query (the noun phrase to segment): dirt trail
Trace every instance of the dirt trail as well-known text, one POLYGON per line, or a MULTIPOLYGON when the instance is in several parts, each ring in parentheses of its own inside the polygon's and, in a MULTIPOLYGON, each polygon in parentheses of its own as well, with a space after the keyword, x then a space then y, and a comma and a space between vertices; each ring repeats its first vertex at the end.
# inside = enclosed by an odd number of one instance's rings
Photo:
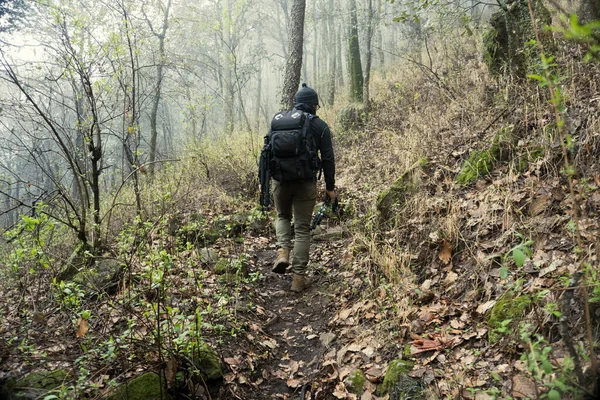
POLYGON ((280 275, 270 272, 276 252, 271 244, 268 249, 257 251, 255 268, 265 276, 257 284, 254 299, 257 305, 253 328, 257 332, 254 351, 257 355, 262 351, 263 357, 256 357, 256 363, 245 370, 252 385, 236 385, 245 381, 246 377, 241 368, 233 368, 235 377, 229 376, 228 391, 236 397, 246 399, 300 399, 303 386, 308 400, 311 384, 323 371, 324 355, 330 350, 329 346, 337 335, 328 325, 336 311, 335 293, 330 290, 342 279, 335 269, 336 263, 330 255, 327 260, 322 259, 324 253, 331 255, 330 247, 338 248, 344 246, 340 240, 336 242, 313 242, 309 268, 312 284, 304 293, 297 294, 290 291, 291 274, 280 275))

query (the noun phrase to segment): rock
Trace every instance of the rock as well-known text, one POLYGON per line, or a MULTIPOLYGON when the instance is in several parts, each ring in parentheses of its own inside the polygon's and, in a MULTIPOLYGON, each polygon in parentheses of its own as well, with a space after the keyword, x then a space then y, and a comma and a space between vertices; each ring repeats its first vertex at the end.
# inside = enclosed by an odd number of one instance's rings
POLYGON ((421 159, 415 163, 406 171, 387 189, 381 192, 377 199, 377 208, 383 219, 388 219, 392 216, 394 208, 402 207, 408 197, 417 190, 420 177, 421 170, 427 163, 427 159, 421 159))
POLYGON ((121 268, 121 263, 115 259, 101 259, 96 262, 92 268, 84 268, 75 275, 72 279, 72 281, 84 287, 97 292, 104 291, 108 288, 116 285, 116 278, 121 268))
POLYGON ((202 263, 207 264, 211 264, 215 263, 218 259, 218 254, 214 249, 206 247, 204 247, 200 249, 199 254, 199 258, 202 263))
POLYGON ((316 228, 312 238, 316 241, 331 241, 343 238, 343 228, 340 226, 336 226, 328 229, 323 229, 319 227, 318 234, 316 228))
POLYGON ((233 271, 233 267, 231 263, 228 259, 224 258, 220 258, 216 263, 214 267, 214 270, 216 274, 221 275, 232 272, 233 271))
POLYGON ((354 370, 344 381, 347 390, 351 393, 357 394, 359 396, 363 394, 366 380, 364 373, 360 370, 354 370))
POLYGON ((492 144, 488 149, 472 151, 467 159, 463 163, 459 172, 456 177, 456 183, 460 185, 468 185, 474 182, 478 177, 489 174, 494 168, 497 162, 502 161, 507 161, 510 157, 512 137, 511 133, 503 128, 495 136, 492 144))
POLYGON ((57 277, 57 281, 67 281, 72 279, 79 271, 85 267, 88 261, 86 251, 90 249, 83 244, 84 243, 79 243, 69 257, 65 263, 57 277))
POLYGON ((205 247, 214 244, 221 236, 221 232, 217 229, 213 229, 208 227, 204 218, 199 217, 178 229, 176 233, 178 238, 183 241, 189 243, 202 247, 205 247))
POLYGON ((367 112, 364 103, 350 103, 341 109, 338 118, 338 123, 344 131, 353 130, 359 129, 366 122, 367 116, 367 112))
POLYGON ((201 238, 199 242, 198 243, 205 246, 213 244, 217 242, 217 241, 221 236, 220 232, 216 229, 205 229, 201 234, 201 238))
POLYGON ((242 214, 237 214, 223 217, 215 221, 215 225, 221 236, 224 236, 230 238, 238 236, 243 233, 246 229, 249 219, 249 214, 245 213, 240 213, 242 214))
POLYGON ((524 318, 526 313, 530 308, 532 304, 532 300, 529 296, 523 295, 517 296, 514 291, 507 291, 496 303, 491 310, 488 320, 488 339, 491 345, 496 343, 507 333, 514 333, 513 327, 517 326, 520 320, 524 318))
POLYGON ((159 375, 153 372, 149 372, 134 378, 118 387, 106 400, 140 400, 163 399, 174 399, 171 395, 167 393, 167 389, 166 384, 159 375))
POLYGON ((32 372, 15 381, 10 381, 0 389, 0 393, 4 398, 11 399, 35 399, 44 398, 47 393, 62 386, 69 377, 68 371, 62 369, 50 372, 41 370, 32 372))
MULTIPOLYGON (((483 42, 484 46, 484 61, 488 67, 490 74, 497 77, 503 75, 510 75, 514 78, 525 80, 527 73, 540 73, 535 69, 539 59, 538 47, 527 45, 529 41, 537 39, 530 20, 529 4, 525 1, 513 1, 502 10, 493 14, 490 18, 490 30, 484 34, 483 42)), ((531 3, 537 26, 542 27, 551 23, 552 19, 550 14, 541 1, 537 0, 531 3)), ((551 45, 551 35, 540 35, 541 39, 547 50, 551 45)))
POLYGON ((198 351, 198 357, 194 360, 196 368, 198 369, 203 376, 203 379, 207 381, 214 381, 219 380, 223 378, 223 374, 219 358, 215 351, 206 345, 198 351))
POLYGON ((412 362, 398 359, 390 362, 382 384, 378 387, 377 392, 380 397, 389 394, 391 400, 402 400, 406 399, 417 400, 426 398, 422 392, 422 385, 420 380, 408 376, 408 372, 412 370, 413 366, 412 362))

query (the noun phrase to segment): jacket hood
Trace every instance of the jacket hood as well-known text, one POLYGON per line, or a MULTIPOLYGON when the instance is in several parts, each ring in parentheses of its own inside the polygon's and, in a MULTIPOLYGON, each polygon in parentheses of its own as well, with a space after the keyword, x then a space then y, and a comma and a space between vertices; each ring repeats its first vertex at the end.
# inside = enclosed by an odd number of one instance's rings
POLYGON ((305 103, 295 103, 293 107, 297 109, 306 112, 310 114, 316 115, 316 111, 313 106, 305 103))

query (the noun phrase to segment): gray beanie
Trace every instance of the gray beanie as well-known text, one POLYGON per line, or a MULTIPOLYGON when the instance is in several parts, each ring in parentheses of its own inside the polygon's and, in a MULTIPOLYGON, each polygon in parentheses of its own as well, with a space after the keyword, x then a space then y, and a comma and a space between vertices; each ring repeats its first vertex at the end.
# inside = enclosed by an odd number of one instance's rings
POLYGON ((301 89, 295 94, 294 99, 294 104, 299 104, 318 105, 319 101, 318 96, 315 90, 307 86, 304 82, 301 89))

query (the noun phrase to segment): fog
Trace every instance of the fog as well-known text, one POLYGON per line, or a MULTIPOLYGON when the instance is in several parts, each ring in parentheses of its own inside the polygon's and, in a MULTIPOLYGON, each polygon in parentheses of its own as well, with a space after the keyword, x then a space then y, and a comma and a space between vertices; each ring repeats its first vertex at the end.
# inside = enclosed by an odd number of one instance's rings
MULTIPOLYGON (((137 172, 162 168, 163 161, 180 157, 185 150, 202 151, 203 142, 227 135, 263 135, 272 114, 279 109, 285 62, 288 55, 288 33, 292 0, 251 1, 235 0, 193 1, 169 0, 125 1, 50 0, 39 2, 27 2, 21 19, 0 34, 0 222, 5 228, 14 225, 19 216, 40 203, 52 204, 64 218, 87 219, 85 211, 105 193, 111 193, 133 175, 132 184, 138 182, 137 172)), ((417 3, 356 0, 357 29, 363 63, 383 75, 405 62, 421 62, 421 50, 428 37, 450 25, 459 28, 466 18, 478 21, 486 8, 475 3, 448 2, 426 7, 417 3), (370 63, 366 64, 364 48, 368 38, 371 44, 370 63), (371 37, 367 38, 366 23, 372 24, 371 37)), ((306 2, 301 80, 316 89, 324 106, 348 100, 350 15, 352 1, 329 0, 321 1, 311 0, 306 2)))

